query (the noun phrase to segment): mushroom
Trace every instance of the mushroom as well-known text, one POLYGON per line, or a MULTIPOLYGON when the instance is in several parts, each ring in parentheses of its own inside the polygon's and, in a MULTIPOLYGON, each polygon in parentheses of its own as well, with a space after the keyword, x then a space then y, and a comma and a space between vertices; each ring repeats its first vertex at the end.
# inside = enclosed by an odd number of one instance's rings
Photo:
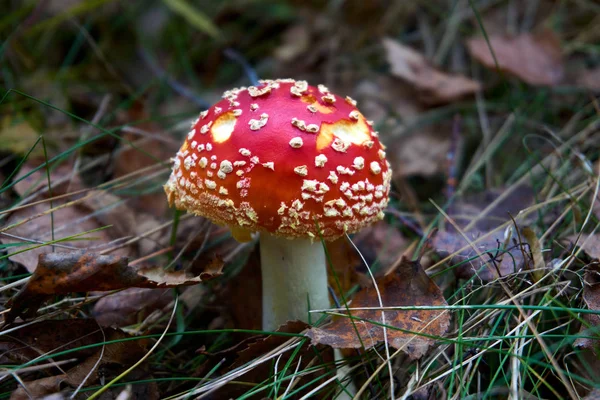
POLYGON ((307 320, 309 309, 329 308, 325 254, 320 239, 331 241, 383 218, 383 211, 387 205, 392 171, 371 122, 359 112, 353 99, 340 97, 332 93, 323 85, 309 86, 305 80, 281 79, 260 81, 259 86, 237 88, 224 93, 222 100, 200 114, 173 161, 172 175, 164 186, 170 205, 207 218, 218 224, 229 226, 234 237, 240 241, 250 240, 252 232, 260 232, 260 250, 263 285, 263 329, 270 330, 289 320, 307 320))

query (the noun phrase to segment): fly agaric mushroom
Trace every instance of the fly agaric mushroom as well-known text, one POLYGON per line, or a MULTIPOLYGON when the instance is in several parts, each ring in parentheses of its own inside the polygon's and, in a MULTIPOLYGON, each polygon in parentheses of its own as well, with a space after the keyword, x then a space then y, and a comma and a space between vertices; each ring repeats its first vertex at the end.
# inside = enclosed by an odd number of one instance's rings
POLYGON ((222 100, 200 114, 175 158, 172 174, 164 187, 170 204, 178 208, 210 219, 217 224, 229 226, 234 237, 240 241, 250 240, 250 232, 260 232, 260 249, 263 285, 263 329, 270 330, 287 321, 297 319, 306 320, 309 307, 322 309, 329 307, 325 253, 319 239, 333 240, 347 233, 353 233, 382 218, 388 199, 391 177, 390 164, 386 161, 384 148, 370 122, 359 112, 353 99, 338 97, 322 85, 313 88, 304 81, 281 79, 260 81, 260 86, 235 89, 225 92, 222 100))

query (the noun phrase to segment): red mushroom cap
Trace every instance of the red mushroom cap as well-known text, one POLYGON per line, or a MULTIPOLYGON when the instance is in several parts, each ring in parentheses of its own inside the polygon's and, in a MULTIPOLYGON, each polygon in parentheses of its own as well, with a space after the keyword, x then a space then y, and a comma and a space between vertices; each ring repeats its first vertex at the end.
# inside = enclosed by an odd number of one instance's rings
POLYGON ((332 93, 324 86, 313 87, 302 81, 283 79, 261 81, 261 86, 235 89, 224 93, 224 99, 199 115, 175 159, 173 171, 165 187, 169 202, 179 208, 206 217, 219 224, 228 225, 239 232, 239 227, 251 232, 260 231, 283 237, 322 237, 331 241, 347 232, 352 233, 381 218, 388 201, 391 177, 390 164, 386 161, 384 148, 372 126, 356 108, 356 102, 349 97, 343 98, 332 93))

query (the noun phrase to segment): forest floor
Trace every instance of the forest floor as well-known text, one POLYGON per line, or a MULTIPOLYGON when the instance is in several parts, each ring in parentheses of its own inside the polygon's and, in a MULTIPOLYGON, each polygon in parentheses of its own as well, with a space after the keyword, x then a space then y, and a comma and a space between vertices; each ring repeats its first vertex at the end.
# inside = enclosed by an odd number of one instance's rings
POLYGON ((28 0, 3 2, 0 8, 0 309, 0 398, 105 399, 294 399, 298 398, 431 399, 599 399, 600 391, 600 4, 595 0, 317 1, 203 1, 28 0), (295 320, 273 332, 261 330, 261 276, 257 240, 239 244, 227 229, 169 207, 163 188, 171 170, 171 162, 195 119, 229 88, 253 85, 259 79, 292 78, 325 85, 335 94, 352 97, 379 133, 393 171, 390 201, 383 220, 352 236, 326 243, 330 283, 339 308, 311 314, 312 325, 295 320), (358 320, 363 328, 344 336, 358 320), (345 349, 335 357, 331 346, 345 349))

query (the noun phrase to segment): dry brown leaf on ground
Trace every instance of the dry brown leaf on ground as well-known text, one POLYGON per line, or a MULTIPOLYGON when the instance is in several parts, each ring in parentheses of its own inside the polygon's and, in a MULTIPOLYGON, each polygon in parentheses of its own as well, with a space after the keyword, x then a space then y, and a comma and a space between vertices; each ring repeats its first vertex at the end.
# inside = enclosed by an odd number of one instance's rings
POLYGON ((196 371, 195 376, 202 376, 206 371, 212 369, 216 364, 220 363, 224 365, 231 365, 238 357, 240 352, 248 348, 250 344, 265 338, 265 335, 254 335, 247 338, 247 333, 244 339, 237 341, 232 341, 236 344, 228 348, 215 352, 211 352, 207 351, 204 345, 196 351, 197 354, 201 354, 210 359, 210 361, 200 366, 196 371))
POLYGON ((136 216, 136 212, 126 204, 126 200, 104 190, 92 190, 80 203, 82 207, 86 207, 93 214, 100 224, 105 225, 111 225, 113 232, 113 237, 136 236, 135 230, 137 225, 136 216))
MULTIPOLYGON (((136 124, 129 132, 123 133, 121 142, 114 161, 114 178, 120 178, 154 165, 157 167, 151 171, 161 171, 159 163, 167 161, 179 148, 181 142, 166 134, 160 124, 153 121, 136 124)), ((146 193, 134 196, 130 200, 131 207, 158 217, 163 216, 168 209, 161 183, 166 180, 168 168, 164 165, 165 176, 158 175, 151 181, 144 182, 138 191, 146 191, 155 182, 156 190, 151 193, 146 193)), ((133 120, 151 120, 151 116, 144 110, 140 104, 137 104, 120 117, 125 125, 133 120)))
POLYGON ((594 69, 590 69, 582 71, 578 76, 576 82, 577 85, 585 88, 595 92, 600 92, 600 68, 596 68, 594 69))
POLYGON ((160 226, 161 222, 154 216, 132 206, 131 199, 125 199, 103 190, 96 190, 91 192, 81 201, 81 206, 86 207, 94 215, 96 220, 103 225, 111 225, 110 232, 113 239, 128 237, 142 237, 129 247, 137 250, 137 254, 144 255, 151 253, 167 246, 169 238, 162 230, 149 235, 146 233, 160 226))
MULTIPOLYGON (((2 351, 4 363, 22 364, 45 355, 70 350, 77 350, 65 355, 52 357, 52 361, 74 360, 61 366, 64 372, 53 376, 24 381, 27 391, 21 387, 13 392, 10 399, 29 399, 28 394, 36 398, 46 395, 59 392, 68 388, 72 391, 85 381, 84 387, 99 383, 99 373, 105 374, 105 379, 117 374, 140 359, 147 350, 147 340, 124 341, 88 348, 86 346, 107 341, 128 339, 132 337, 119 330, 99 327, 96 321, 89 319, 72 319, 59 321, 47 320, 21 326, 17 323, 15 331, 0 336, 0 347, 2 351)), ((152 392, 151 387, 144 386, 135 390, 144 390, 152 392)), ((54 371, 46 368, 45 372, 54 371)), ((156 385, 153 391, 157 393, 156 385)))
MULTIPOLYGON (((372 225, 363 229, 352 238, 362 255, 369 265, 378 264, 379 271, 387 271, 407 248, 410 243, 400 232, 397 227, 392 226, 384 221, 380 221, 372 225)), ((367 275, 366 267, 361 259, 360 270, 367 275)))
POLYGON ((515 36, 489 36, 489 45, 484 37, 468 39, 467 47, 471 55, 489 69, 496 70, 496 68, 511 74, 531 85, 550 86, 560 83, 564 76, 564 69, 561 45, 559 39, 554 32, 547 30, 536 34, 526 33, 515 36), (493 56, 490 47, 495 55, 496 61, 493 56))
POLYGON ((404 80, 416 88, 419 95, 419 100, 427 104, 438 104, 447 103, 472 94, 481 89, 480 83, 464 76, 442 72, 430 65, 426 58, 416 51, 390 38, 384 38, 383 41, 387 56, 387 60, 391 68, 391 74, 404 80))
POLYGON ((329 284, 334 290, 340 297, 340 288, 336 285, 339 280, 342 292, 345 293, 355 285, 369 281, 364 259, 368 265, 372 267, 376 264, 378 272, 385 271, 396 261, 409 244, 396 228, 383 221, 380 221, 368 227, 364 228, 351 239, 358 250, 344 237, 332 242, 326 242, 326 246, 332 265, 337 277, 333 275, 332 269, 328 269, 328 276, 329 284))
MULTIPOLYGON (((300 364, 298 371, 305 371, 298 375, 293 384, 294 389, 301 388, 306 385, 295 398, 299 398, 306 393, 331 376, 321 369, 316 369, 310 372, 310 367, 316 365, 326 365, 333 362, 333 353, 330 348, 318 345, 313 347, 307 339, 290 362, 292 366, 289 375, 300 364), (322 379, 316 379, 321 375, 322 379)), ((222 367, 223 372, 231 371, 251 363, 275 350, 290 340, 294 340, 293 336, 284 336, 274 335, 255 336, 249 339, 242 348, 237 348, 237 357, 234 362, 222 367)), ((257 384, 273 378, 275 360, 280 367, 286 365, 294 353, 295 349, 290 349, 279 356, 256 366, 235 380, 257 384)), ((214 394, 215 398, 224 399, 237 398, 247 392, 247 387, 235 384, 225 385, 214 394)), ((306 323, 299 321, 289 321, 280 327, 275 331, 281 333, 299 334, 309 328, 306 323)), ((194 376, 205 376, 219 360, 215 359, 203 365, 195 372, 194 376)), ((277 372, 281 372, 280 368, 277 372)))
MULTIPOLYGON (((600 311, 600 266, 597 262, 589 265, 588 269, 584 275, 583 300, 589 310, 600 311)), ((600 350, 600 337, 597 330, 600 329, 600 315, 596 314, 583 314, 582 316, 584 323, 581 328, 581 333, 587 336, 597 336, 599 339, 579 338, 574 342, 574 346, 581 349, 590 350, 595 353, 600 350), (593 333, 589 331, 593 328, 593 333)))
MULTIPOLYGON (((449 327, 450 316, 447 310, 396 310, 394 311, 385 311, 385 323, 387 327, 387 339, 391 346, 402 350, 413 359, 423 357, 430 345, 435 344, 435 339, 429 336, 442 337, 449 327)), ((383 307, 404 306, 446 306, 447 304, 440 289, 427 275, 418 261, 411 262, 404 258, 396 270, 377 281, 383 307)), ((312 328, 306 335, 312 339, 312 344, 323 344, 338 348, 370 348, 384 340, 384 332, 381 326, 367 321, 382 322, 382 312, 378 310, 356 310, 351 312, 353 319, 341 316, 322 328, 312 328)), ((372 307, 380 308, 377 292, 373 286, 359 291, 350 303, 350 308, 372 307)))
MULTIPOLYGON (((0 240, 5 244, 21 243, 23 245, 9 248, 9 257, 11 261, 21 263, 30 273, 36 268, 39 255, 49 251, 52 245, 39 246, 39 244, 52 241, 52 234, 54 231, 54 239, 57 240, 77 235, 77 240, 61 241, 55 245, 55 250, 71 250, 93 248, 97 251, 112 240, 111 228, 97 230, 103 226, 91 215, 88 209, 77 205, 61 208, 50 213, 51 204, 47 202, 21 208, 11 214, 4 225, 4 229, 13 225, 15 226, 0 234, 0 240), (81 235, 82 232, 96 231, 81 235), (22 220, 27 222, 18 225, 22 220)), ((120 249, 115 254, 126 254, 125 250, 120 249)), ((57 207, 62 204, 55 201, 52 206, 57 207)))
POLYGON ((383 126, 381 134, 385 135, 388 130, 397 125, 397 120, 389 118, 390 114, 398 116, 403 122, 414 121, 423 112, 428 108, 415 101, 414 91, 409 83, 397 79, 392 76, 379 74, 356 83, 351 89, 353 96, 357 101, 362 113, 383 126))
MULTIPOLYGON (((249 341, 245 349, 239 350, 237 359, 229 369, 232 370, 254 360, 262 355, 266 354, 273 349, 291 339, 291 336, 271 335, 264 335, 260 338, 255 338, 255 340, 249 341)), ((278 327, 276 332, 281 333, 299 334, 310 327, 307 323, 300 321, 290 321, 278 327)))
POLYGON ((576 243, 590 258, 595 259, 600 259, 600 234, 589 235, 585 234, 580 235, 574 234, 576 235, 571 235, 566 238, 570 243, 576 243))
MULTIPOLYGON (((23 264, 31 273, 35 267, 39 254, 47 252, 50 245, 39 247, 17 254, 21 250, 30 247, 34 247, 39 243, 52 241, 52 226, 54 225, 55 240, 97 229, 104 228, 77 238, 87 238, 92 240, 77 240, 59 243, 54 247, 58 249, 86 249, 90 251, 102 251, 115 240, 141 236, 159 226, 160 222, 151 215, 130 207, 127 200, 103 190, 93 190, 85 193, 74 205, 57 210, 50 214, 50 202, 35 205, 19 209, 11 214, 7 222, 8 226, 36 215, 47 213, 10 230, 0 236, 3 243, 27 243, 22 246, 14 247, 10 260, 23 264)), ((117 255, 134 254, 142 255, 151 253, 167 244, 168 236, 159 231, 151 235, 147 235, 124 248, 120 248, 112 253, 117 255)), ((51 206, 57 207, 65 203, 54 201, 51 206)))
POLYGON ((162 266, 130 266, 126 257, 79 252, 51 253, 40 255, 38 265, 27 284, 11 300, 12 307, 6 316, 6 321, 11 322, 18 316, 29 316, 36 312, 40 304, 50 296, 75 292, 102 291, 113 290, 133 287, 150 288, 165 288, 192 285, 220 276, 223 264, 216 263, 207 267, 206 271, 198 275, 191 274, 186 271, 165 271, 162 266))
POLYGON ((169 289, 131 288, 114 293, 99 299, 94 306, 93 311, 93 316, 101 326, 111 326, 120 327, 130 325, 148 315, 153 311, 167 306, 173 299, 173 291, 169 289))
POLYGON ((262 285, 259 249, 255 247, 248 257, 246 263, 239 273, 217 294, 216 304, 226 307, 227 313, 233 320, 233 327, 244 329, 262 330, 262 285))
MULTIPOLYGON (((66 320, 48 320, 31 323, 17 323, 12 326, 14 332, 3 332, 0 336, 0 363, 5 364, 17 363, 23 364, 43 354, 59 350, 64 351, 74 349, 79 349, 74 353, 69 354, 66 358, 87 358, 98 349, 85 347, 102 341, 102 332, 96 321, 92 319, 68 319, 66 320)), ((104 330, 105 334, 112 331, 121 332, 110 328, 104 330)))
POLYGON ((462 199, 457 199, 449 209, 448 214, 462 230, 473 221, 477 222, 467 231, 457 231, 448 221, 444 222, 445 227, 440 230, 433 239, 432 246, 436 251, 444 256, 452 255, 450 263, 454 265, 463 263, 460 267, 455 268, 455 273, 459 278, 468 279, 475 275, 484 282, 492 281, 500 275, 504 276, 517 271, 522 268, 524 250, 515 244, 519 237, 513 230, 496 229, 501 225, 510 220, 510 215, 514 216, 518 222, 524 222, 518 216, 519 212, 534 203, 533 190, 527 187, 521 187, 514 190, 483 215, 483 211, 504 192, 500 188, 468 196, 462 199), (469 241, 474 242, 477 251, 470 245, 469 241), (495 232, 482 239, 480 238, 491 232, 495 232), (511 233, 510 237, 506 237, 507 232, 511 233), (498 250, 506 247, 506 251, 498 250), (463 238, 463 233, 469 240, 463 238), (479 252, 483 257, 478 257, 479 252))
MULTIPOLYGON (((213 226, 207 231, 195 238, 192 224, 188 224, 187 228, 182 226, 178 233, 178 239, 187 237, 194 238, 189 248, 193 254, 203 246, 201 242, 214 243, 209 250, 204 251, 197 257, 195 256, 189 270, 195 271, 198 266, 203 265, 214 258, 227 259, 229 263, 244 265, 226 284, 212 287, 215 295, 210 302, 211 306, 220 309, 220 315, 224 317, 229 326, 233 325, 237 328, 260 330, 262 318, 262 285, 260 259, 258 247, 240 243, 231 238, 228 228, 213 226)), ((185 222, 198 221, 198 216, 185 222)), ((193 303, 197 305, 198 297, 194 297, 193 303)), ((182 297, 186 297, 187 290, 182 297)))
POLYGON ((427 108, 415 101, 414 91, 409 83, 387 76, 379 75, 360 82, 356 87, 353 92, 364 115, 376 121, 381 130, 380 134, 382 139, 388 147, 387 154, 393 167, 394 177, 415 175, 427 177, 446 172, 447 168, 447 155, 450 148, 452 128, 450 124, 437 122, 434 124, 429 122, 425 125, 421 121, 425 121, 421 115, 427 108), (419 124, 419 129, 411 129, 415 124, 419 124), (398 118, 390 118, 391 114, 398 118))
MULTIPOLYGON (((68 382, 63 374, 25 382, 27 386, 27 392, 21 388, 16 389, 11 395, 10 400, 29 400, 33 399, 48 400, 69 400, 76 387, 67 386, 68 382)), ((133 400, 159 400, 160 396, 159 389, 157 384, 148 373, 140 369, 135 369, 126 376, 132 381, 138 381, 145 380, 145 383, 135 383, 130 386, 125 386, 124 390, 122 386, 109 387, 99 399, 106 400, 118 400, 122 399, 133 400), (123 398, 123 392, 127 393, 123 398)), ((112 377, 112 364, 107 364, 111 367, 103 368, 102 372, 112 377)), ((85 399, 88 392, 84 392, 75 397, 75 399, 85 399)))
POLYGON ((448 156, 451 146, 451 138, 450 129, 438 131, 426 128, 412 134, 403 136, 402 140, 397 140, 391 143, 388 147, 388 153, 393 167, 394 177, 403 177, 416 176, 429 177, 447 172, 448 156))
MULTIPOLYGON (((79 174, 73 171, 73 165, 69 163, 62 163, 55 166, 51 166, 50 171, 50 181, 51 191, 53 196, 64 194, 68 191, 72 192, 83 189, 85 187, 79 176, 79 174)), ((39 166, 39 164, 32 165, 28 164, 23 164, 14 180, 19 182, 14 185, 15 191, 21 196, 26 196, 42 188, 48 188, 48 178, 46 168, 41 168, 26 177, 25 176, 39 166)), ((49 191, 45 193, 48 195, 49 191)))
POLYGON ((358 270, 363 264, 359 254, 349 241, 344 237, 326 243, 326 249, 329 257, 328 258, 331 262, 331 267, 327 270, 329 286, 333 289, 339 298, 341 293, 345 293, 357 284, 361 283, 361 276, 358 270), (338 281, 340 286, 338 288, 338 281))
MULTIPOLYGON (((61 392, 66 395, 62 398, 67 399, 80 384, 84 382, 83 388, 103 383, 99 380, 100 374, 104 381, 115 377, 126 368, 144 356, 144 351, 139 351, 139 346, 133 346, 128 342, 108 344, 103 350, 98 351, 72 368, 65 371, 66 373, 24 382, 26 390, 22 387, 17 388, 11 395, 10 400, 27 400, 61 392)), ((132 395, 127 399, 152 400, 160 398, 156 382, 150 382, 134 384, 132 388, 132 395)), ((152 376, 142 369, 138 368, 134 373, 128 374, 128 379, 133 381, 142 380, 151 380, 152 376)), ((104 397, 108 399, 116 397, 104 397)))
MULTIPOLYGON (((189 269, 194 271, 198 268, 203 269, 207 263, 212 263, 214 259, 223 259, 228 258, 233 254, 237 254, 244 257, 250 249, 247 246, 236 241, 232 236, 229 228, 213 224, 205 218, 196 216, 192 216, 180 221, 178 225, 176 241, 174 245, 176 249, 180 249, 185 248, 188 253, 193 256, 189 269), (246 248, 240 252, 240 247, 246 248), (200 250, 202 250, 200 254, 196 254, 200 250)), ((161 242, 165 241, 164 246, 168 245, 169 235, 162 234, 161 242)))

